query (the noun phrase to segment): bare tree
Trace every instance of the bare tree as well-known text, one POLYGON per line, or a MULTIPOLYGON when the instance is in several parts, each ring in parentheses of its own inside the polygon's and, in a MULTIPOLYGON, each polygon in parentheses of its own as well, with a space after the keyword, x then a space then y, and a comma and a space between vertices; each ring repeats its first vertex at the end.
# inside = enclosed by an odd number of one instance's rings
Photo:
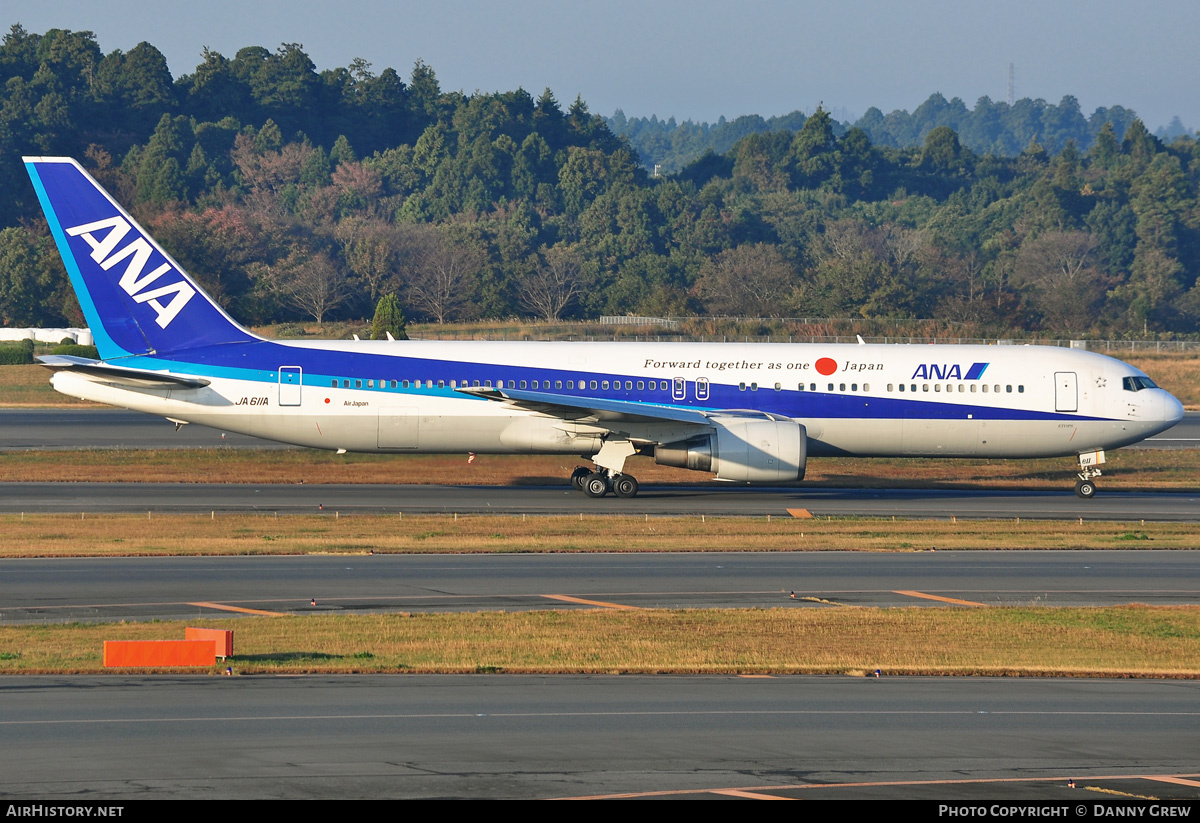
POLYGON ((697 294, 713 312, 734 315, 759 317, 780 316, 784 314, 791 294, 796 284, 797 275, 793 266, 776 247, 764 244, 741 245, 722 252, 702 264, 695 288, 697 294))
POLYGON ((365 166, 361 162, 341 163, 332 175, 332 182, 343 207, 350 208, 370 214, 376 214, 382 190, 382 179, 378 172, 365 166))
POLYGON ((348 289, 344 277, 327 254, 319 253, 308 256, 294 251, 272 274, 275 287, 288 301, 320 323, 324 322, 324 316, 344 303, 348 295, 348 289))
POLYGON ((518 287, 518 298, 521 305, 537 316, 549 321, 557 320, 581 292, 580 261, 578 255, 572 250, 558 247, 550 248, 543 246, 539 253, 539 265, 533 273, 522 280, 518 287))
POLYGON ((1078 231, 1048 231, 1033 239, 1024 240, 1016 256, 1012 280, 1014 285, 1028 293, 1034 308, 1041 314, 1044 326, 1073 333, 1083 330, 1094 321, 1096 307, 1111 282, 1094 264, 1095 240, 1091 234, 1078 231))
POLYGON ((360 218, 349 218, 340 222, 335 229, 335 236, 341 249, 342 256, 350 270, 366 284, 371 303, 375 304, 383 294, 392 291, 393 281, 397 274, 397 250, 395 240, 395 227, 380 221, 360 218))
POLYGON ((909 229, 893 224, 887 224, 882 229, 882 241, 885 249, 895 265, 903 269, 910 263, 914 263, 923 255, 928 253, 930 245, 926 231, 909 229))
POLYGON ((433 227, 421 227, 407 233, 405 239, 406 303, 441 323, 459 314, 471 297, 471 279, 481 271, 485 262, 484 253, 477 247, 468 243, 455 242, 443 231, 433 227))

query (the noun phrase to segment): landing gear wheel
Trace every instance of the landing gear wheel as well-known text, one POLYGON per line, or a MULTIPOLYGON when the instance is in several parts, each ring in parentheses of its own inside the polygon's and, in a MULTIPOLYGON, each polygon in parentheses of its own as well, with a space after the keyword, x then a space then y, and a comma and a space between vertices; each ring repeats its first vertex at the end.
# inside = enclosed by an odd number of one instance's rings
POLYGON ((614 478, 612 485, 615 496, 622 498, 632 498, 637 495, 639 488, 639 484, 633 476, 621 474, 614 478))
POLYGON ((581 466, 575 468, 572 473, 570 480, 573 487, 578 490, 583 490, 586 478, 592 473, 590 469, 581 466))
POLYGON ((582 487, 585 494, 590 497, 595 498, 602 498, 609 492, 609 484, 607 478, 598 473, 589 473, 585 479, 582 487))
POLYGON ((1090 499, 1095 495, 1096 487, 1091 481, 1080 480, 1076 482, 1075 491, 1078 496, 1085 499, 1090 499))

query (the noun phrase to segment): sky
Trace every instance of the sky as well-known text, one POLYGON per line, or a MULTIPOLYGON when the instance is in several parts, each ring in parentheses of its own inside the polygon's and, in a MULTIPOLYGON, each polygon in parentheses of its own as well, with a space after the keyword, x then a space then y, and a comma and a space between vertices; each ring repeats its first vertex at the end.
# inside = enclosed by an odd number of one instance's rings
POLYGON ((51 28, 93 31, 104 53, 149 42, 164 53, 174 77, 195 70, 205 46, 232 58, 242 46, 300 42, 319 70, 347 65, 358 56, 372 62, 374 72, 393 66, 406 80, 415 61, 423 60, 435 70, 443 90, 508 91, 521 86, 536 97, 547 86, 565 107, 580 94, 593 113, 706 121, 755 113, 767 117, 823 106, 839 119, 856 119, 869 108, 912 110, 933 93, 962 98, 970 109, 981 95, 1006 101, 1012 63, 1016 98, 1033 97, 1056 103, 1065 95, 1075 95, 1086 117, 1098 106, 1122 105, 1135 110, 1153 131, 1178 115, 1187 127, 1200 127, 1200 46, 1200 2, 1178 0, 1060 2, 1056 0, 892 0, 758 0, 608 0, 604 2, 569 0, 421 0, 357 0, 340 4, 307 0, 209 0, 184 3, 176 0, 4 0, 0 22, 40 34, 51 28))

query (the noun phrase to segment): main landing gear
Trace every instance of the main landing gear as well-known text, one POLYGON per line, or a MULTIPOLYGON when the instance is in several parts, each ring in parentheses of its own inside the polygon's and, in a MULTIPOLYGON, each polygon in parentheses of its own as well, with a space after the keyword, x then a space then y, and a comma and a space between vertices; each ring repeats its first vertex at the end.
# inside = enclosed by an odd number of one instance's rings
POLYGON ((580 466, 575 468, 571 477, 572 486, 582 491, 588 496, 594 498, 600 498, 606 496, 610 491, 620 498, 631 498, 637 495, 639 488, 637 480, 631 475, 620 473, 611 473, 603 471, 594 471, 587 467, 580 466))
POLYGON ((1092 479, 1103 475, 1100 467, 1105 461, 1105 454, 1103 449, 1091 452, 1081 453, 1078 457, 1078 480, 1075 486, 1075 491, 1078 496, 1085 499, 1091 499, 1095 494, 1097 489, 1092 479))

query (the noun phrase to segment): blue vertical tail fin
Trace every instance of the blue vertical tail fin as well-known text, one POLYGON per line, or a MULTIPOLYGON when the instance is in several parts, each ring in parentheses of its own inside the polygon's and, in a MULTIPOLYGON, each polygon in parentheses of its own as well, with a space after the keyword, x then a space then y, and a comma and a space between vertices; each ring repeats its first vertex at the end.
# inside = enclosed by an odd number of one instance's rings
POLYGON ((151 354, 164 355, 189 349, 259 339, 236 323, 73 158, 25 157, 24 161, 102 359, 151 354))

